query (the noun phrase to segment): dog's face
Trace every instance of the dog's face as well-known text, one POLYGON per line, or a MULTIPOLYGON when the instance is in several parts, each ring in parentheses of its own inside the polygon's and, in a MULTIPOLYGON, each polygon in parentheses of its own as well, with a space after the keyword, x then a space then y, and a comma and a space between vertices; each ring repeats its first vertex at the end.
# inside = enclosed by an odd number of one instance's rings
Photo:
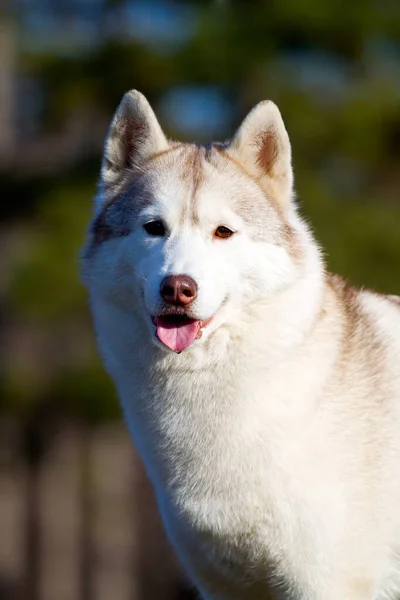
POLYGON ((292 205, 292 177, 289 141, 278 110, 272 103, 262 103, 251 112, 230 144, 205 146, 171 143, 167 141, 147 101, 136 91, 125 96, 114 118, 106 144, 98 202, 84 256, 85 277, 94 303, 98 297, 125 310, 137 313, 147 324, 150 338, 163 348, 179 352, 203 342, 212 331, 250 304, 267 298, 291 284, 296 277, 299 249, 291 223, 292 205))

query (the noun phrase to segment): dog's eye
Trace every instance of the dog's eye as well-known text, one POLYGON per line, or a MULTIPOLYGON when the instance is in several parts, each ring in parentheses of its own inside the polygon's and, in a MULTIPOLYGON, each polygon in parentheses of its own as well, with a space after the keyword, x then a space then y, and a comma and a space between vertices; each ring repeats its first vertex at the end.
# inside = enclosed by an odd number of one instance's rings
POLYGON ((144 224, 143 227, 148 234, 152 236, 159 236, 161 237, 165 235, 165 227, 162 221, 161 220, 157 220, 144 224))
POLYGON ((223 239, 228 238, 232 236, 234 232, 227 227, 223 226, 220 226, 215 230, 214 235, 215 237, 223 239))

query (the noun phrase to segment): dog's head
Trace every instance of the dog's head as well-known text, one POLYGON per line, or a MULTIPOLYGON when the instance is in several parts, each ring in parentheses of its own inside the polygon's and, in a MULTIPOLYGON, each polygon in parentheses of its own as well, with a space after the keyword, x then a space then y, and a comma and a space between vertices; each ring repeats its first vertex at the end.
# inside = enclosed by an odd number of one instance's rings
POLYGON ((85 278, 94 301, 100 296, 102 300, 138 314, 147 324, 154 342, 164 348, 179 352, 200 343, 224 322, 235 319, 239 311, 288 287, 296 278, 301 255, 295 226, 296 220, 293 202, 291 156, 290 142, 278 108, 270 101, 259 103, 247 116, 230 142, 210 145, 181 144, 167 140, 147 100, 139 92, 133 91, 125 95, 113 119, 106 141, 96 208, 83 258, 85 278))

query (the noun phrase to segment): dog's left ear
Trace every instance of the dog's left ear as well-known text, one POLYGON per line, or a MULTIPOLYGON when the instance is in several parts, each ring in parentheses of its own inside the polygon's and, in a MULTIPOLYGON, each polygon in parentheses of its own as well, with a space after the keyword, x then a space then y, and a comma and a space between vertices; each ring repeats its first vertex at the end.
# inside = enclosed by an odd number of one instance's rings
POLYGON ((293 175, 291 163, 291 148, 289 138, 278 107, 272 101, 263 101, 254 107, 244 120, 227 148, 228 152, 253 176, 261 181, 267 179, 273 190, 286 208, 292 198, 293 190, 293 175))

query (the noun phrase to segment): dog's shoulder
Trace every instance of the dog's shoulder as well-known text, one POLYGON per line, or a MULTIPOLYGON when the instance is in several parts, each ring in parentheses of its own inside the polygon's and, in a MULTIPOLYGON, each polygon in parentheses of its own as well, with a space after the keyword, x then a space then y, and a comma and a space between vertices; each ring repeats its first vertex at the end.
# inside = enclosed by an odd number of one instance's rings
POLYGON ((359 289, 351 285, 344 279, 336 275, 327 274, 327 285, 334 297, 338 311, 341 331, 341 344, 342 368, 349 369, 356 364, 371 375, 378 376, 384 365, 400 359, 400 298, 396 296, 385 295, 363 288, 359 289))

